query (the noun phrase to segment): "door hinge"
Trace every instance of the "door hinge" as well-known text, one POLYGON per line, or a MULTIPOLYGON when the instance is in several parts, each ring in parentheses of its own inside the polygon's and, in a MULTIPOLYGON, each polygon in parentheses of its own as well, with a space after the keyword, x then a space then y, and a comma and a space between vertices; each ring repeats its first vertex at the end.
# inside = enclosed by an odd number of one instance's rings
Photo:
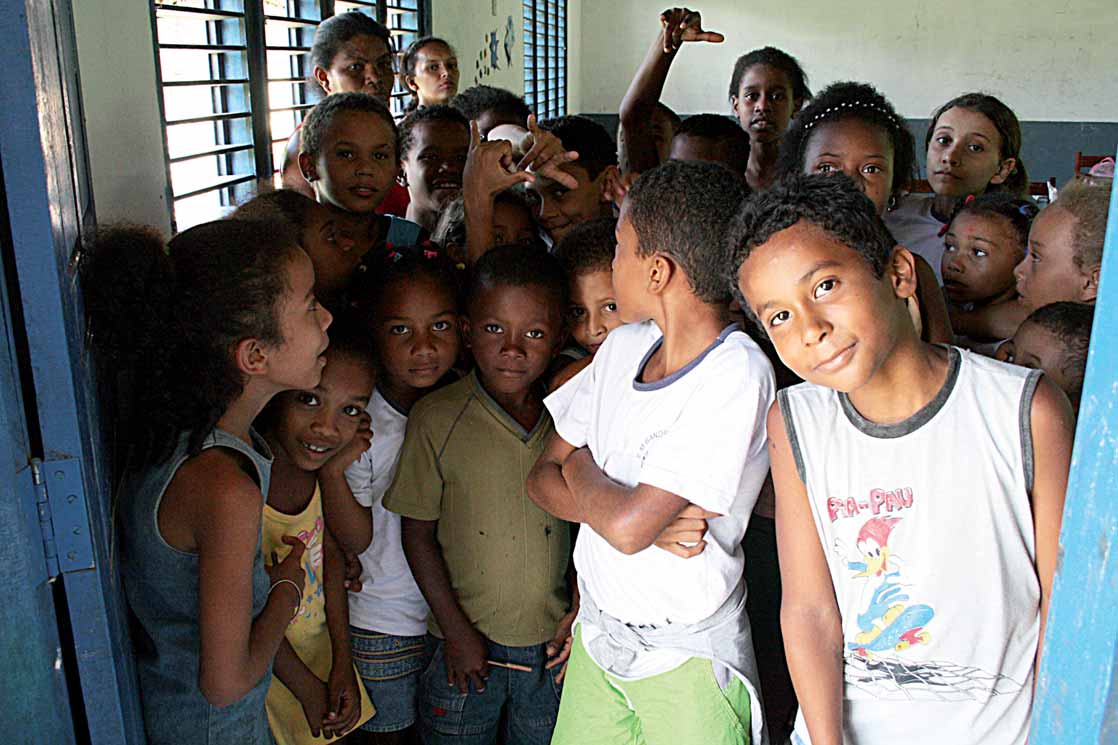
POLYGON ((57 557, 57 550, 49 500, 46 487, 42 479, 41 459, 33 458, 30 462, 30 473, 34 492, 48 580, 54 580, 59 574, 59 565, 57 557))
POLYGON ((94 564, 90 527, 79 460, 73 459, 43 461, 33 457, 29 463, 48 576, 52 579, 64 572, 92 568, 94 564))

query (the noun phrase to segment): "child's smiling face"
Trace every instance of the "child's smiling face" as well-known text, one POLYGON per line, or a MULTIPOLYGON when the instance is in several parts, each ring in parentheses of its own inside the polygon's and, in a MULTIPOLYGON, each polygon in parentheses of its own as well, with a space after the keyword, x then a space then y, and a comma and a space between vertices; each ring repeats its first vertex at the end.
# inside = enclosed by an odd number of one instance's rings
POLYGON ((318 386, 308 390, 292 390, 281 393, 276 403, 280 408, 269 439, 302 471, 316 471, 353 439, 373 391, 375 373, 366 363, 348 354, 335 352, 326 354, 328 359, 318 386))
POLYGON ((893 349, 903 324, 912 325, 904 301, 915 292, 915 280, 898 269, 898 258, 906 259, 911 270, 911 256, 898 249, 887 263, 884 277, 877 278, 865 257, 810 222, 801 221, 772 235, 765 243, 755 248, 739 269, 738 285, 750 308, 774 344, 782 361, 802 379, 846 393, 860 388, 872 378, 893 349))
POLYGON ((539 222, 556 243, 572 228, 579 223, 602 216, 603 182, 606 177, 606 170, 595 179, 590 179, 587 169, 574 163, 565 163, 559 168, 575 178, 578 184, 577 189, 570 189, 555 181, 539 175, 530 187, 540 196, 539 222))
POLYGON ((535 285, 516 286, 498 285, 478 290, 468 310, 466 333, 477 367, 478 376, 485 387, 493 394, 513 397, 524 394, 545 372, 563 338, 563 312, 554 293, 546 287, 535 285))
POLYGON ((403 169, 406 176, 411 200, 421 209, 429 211, 440 211, 462 191, 462 176, 469 148, 469 130, 456 122, 441 120, 428 120, 416 124, 412 133, 413 137, 408 153, 404 155, 403 169))
POLYGON ((397 165, 395 135, 387 122, 376 113, 357 111, 340 111, 333 117, 324 133, 317 156, 312 158, 309 154, 300 154, 300 166, 306 179, 313 184, 318 199, 355 213, 373 213, 388 194, 396 179, 397 165))

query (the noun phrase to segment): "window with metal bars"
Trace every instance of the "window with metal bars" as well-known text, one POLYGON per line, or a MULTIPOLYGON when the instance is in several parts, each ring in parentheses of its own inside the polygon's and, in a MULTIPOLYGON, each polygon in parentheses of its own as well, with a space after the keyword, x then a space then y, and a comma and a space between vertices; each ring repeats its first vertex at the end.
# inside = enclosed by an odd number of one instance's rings
POLYGON ((524 0, 524 40, 525 100, 540 119, 562 116, 567 113, 566 101, 567 97, 566 81, 567 67, 567 13, 566 0, 524 0))
MULTIPOLYGON (((318 22, 339 12, 365 12, 389 28, 399 51, 429 28, 428 0, 155 0, 152 5, 158 51, 157 64, 162 92, 160 103, 164 127, 168 182, 173 224, 177 231, 224 215, 267 183, 278 184, 286 143, 309 109, 320 99, 320 89, 310 80, 313 66, 309 54, 318 22)), ((392 110, 401 117, 408 93, 397 83, 392 95, 392 110)))

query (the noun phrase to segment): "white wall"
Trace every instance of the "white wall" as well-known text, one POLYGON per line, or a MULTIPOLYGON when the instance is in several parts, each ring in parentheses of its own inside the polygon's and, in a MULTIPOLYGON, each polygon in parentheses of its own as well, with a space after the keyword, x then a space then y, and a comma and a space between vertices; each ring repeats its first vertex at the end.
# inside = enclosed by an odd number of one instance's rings
POLYGON ((479 83, 504 88, 522 95, 524 89, 523 54, 523 0, 431 0, 432 33, 447 40, 456 49, 461 73, 459 91, 479 83), (495 32, 497 41, 497 67, 493 65, 489 40, 495 32), (506 38, 511 38, 511 63, 506 55, 506 38), (511 17, 511 37, 507 33, 511 17))
MULTIPOLYGON (((663 100, 678 112, 728 111, 727 87, 735 58, 744 52, 767 44, 779 47, 799 58, 815 91, 836 80, 862 80, 875 84, 905 117, 923 118, 955 94, 978 89, 998 95, 1024 120, 1059 121, 1118 121, 1118 76, 1114 74, 1118 32, 1118 3, 1113 0, 938 0, 929 3, 918 0, 783 0, 777 3, 758 3, 739 0, 708 0, 699 6, 706 27, 726 34, 726 43, 689 45, 678 55, 663 100)), ((658 16, 667 4, 650 0, 581 0, 581 110, 588 113, 615 113, 628 84, 659 27, 658 16)))
POLYGON ((98 220, 104 222, 126 220, 154 225, 170 233, 170 212, 166 200, 166 176, 149 4, 140 0, 83 0, 72 4, 73 9, 92 184, 98 220))

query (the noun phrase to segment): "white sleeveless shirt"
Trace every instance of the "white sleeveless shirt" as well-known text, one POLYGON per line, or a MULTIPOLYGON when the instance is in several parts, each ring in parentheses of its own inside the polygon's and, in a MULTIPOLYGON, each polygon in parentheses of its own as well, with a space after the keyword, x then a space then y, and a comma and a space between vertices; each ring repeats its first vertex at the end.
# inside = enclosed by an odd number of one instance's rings
MULTIPOLYGON (((875 424, 861 417, 844 394, 808 382, 780 392, 778 398, 799 474, 805 485, 816 527, 825 553, 842 620, 844 647, 844 742, 854 745, 945 743, 1022 744, 1026 741, 1032 694, 1034 660, 1038 641, 1040 591, 1035 566, 1034 532, 1030 501, 1033 471, 1030 411, 1040 372, 1005 364, 948 346, 950 372, 938 396, 908 420, 894 425, 875 424)), ((797 721, 793 743, 810 743, 802 714, 797 721)))

